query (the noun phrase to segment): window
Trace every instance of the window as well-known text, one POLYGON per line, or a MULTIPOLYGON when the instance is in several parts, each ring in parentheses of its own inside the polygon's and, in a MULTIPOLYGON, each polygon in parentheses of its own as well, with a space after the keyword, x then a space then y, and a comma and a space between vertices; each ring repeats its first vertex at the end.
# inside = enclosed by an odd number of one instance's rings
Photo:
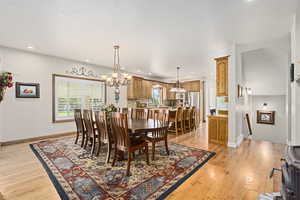
POLYGON ((53 75, 53 122, 61 122, 72 121, 74 118, 74 109, 85 109, 100 110, 105 103, 106 97, 106 91, 105 84, 103 81, 91 79, 83 78, 61 75, 53 75))
POLYGON ((157 105, 162 103, 162 88, 158 87, 154 88, 152 88, 152 100, 153 104, 157 105))

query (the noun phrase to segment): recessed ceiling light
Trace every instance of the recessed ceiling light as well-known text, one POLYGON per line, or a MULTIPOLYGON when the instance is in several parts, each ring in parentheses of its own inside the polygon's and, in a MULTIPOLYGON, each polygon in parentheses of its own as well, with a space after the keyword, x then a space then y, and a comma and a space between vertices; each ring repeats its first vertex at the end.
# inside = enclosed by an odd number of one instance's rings
POLYGON ((139 69, 136 71, 139 73, 142 71, 139 69))
POLYGON ((27 48, 32 50, 33 48, 34 50, 34 47, 30 45, 28 46, 27 47, 27 48))
POLYGON ((148 75, 152 75, 152 72, 149 72, 148 75))
POLYGON ((89 62, 89 59, 85 59, 85 62, 89 62))

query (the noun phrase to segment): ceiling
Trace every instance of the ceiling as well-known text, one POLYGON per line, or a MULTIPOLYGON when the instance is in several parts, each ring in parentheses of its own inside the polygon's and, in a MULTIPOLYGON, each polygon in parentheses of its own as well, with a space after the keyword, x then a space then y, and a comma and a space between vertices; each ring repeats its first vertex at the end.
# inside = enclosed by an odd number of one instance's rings
POLYGON ((81 61, 85 61, 102 66, 112 66, 113 60, 113 44, 120 44, 120 63, 127 71, 163 79, 174 78, 176 74, 176 67, 179 65, 183 66, 181 72, 182 78, 202 78, 209 75, 210 68, 214 65, 214 57, 226 55, 233 44, 246 44, 280 38, 288 34, 291 26, 291 17, 296 11, 296 0, 168 0, 113 0, 109 1, 93 0, 86 1, 82 0, 0 0, 0 45, 81 61), (31 45, 34 49, 27 49, 31 45))

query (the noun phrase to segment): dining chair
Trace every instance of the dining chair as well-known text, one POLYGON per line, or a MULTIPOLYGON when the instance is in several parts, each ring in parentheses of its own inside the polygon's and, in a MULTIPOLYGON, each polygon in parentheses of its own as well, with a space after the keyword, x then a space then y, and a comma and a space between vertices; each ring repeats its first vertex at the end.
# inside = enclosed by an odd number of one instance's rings
POLYGON ((128 118, 132 119, 132 112, 133 114, 132 110, 134 109, 125 107, 123 108, 122 108, 121 112, 124 113, 126 113, 128 117, 128 118))
POLYGON ((81 109, 74 109, 74 117, 77 131, 76 134, 75 145, 76 143, 77 145, 80 135, 82 139, 81 143, 81 147, 83 147, 85 141, 86 133, 83 122, 82 114, 81 109))
POLYGON ((197 128, 196 112, 196 107, 195 109, 194 105, 191 109, 190 116, 191 126, 191 130, 196 130, 197 128))
POLYGON ((113 134, 112 133, 108 123, 107 113, 105 112, 96 111, 95 114, 95 120, 98 134, 97 135, 98 143, 98 147, 96 155, 99 156, 99 155, 101 148, 101 143, 106 144, 107 144, 107 152, 106 163, 109 163, 109 161, 112 149, 112 146, 114 142, 113 134))
POLYGON ((185 108, 183 111, 183 118, 184 132, 187 133, 185 132, 190 132, 191 130, 191 119, 190 121, 191 115, 190 117, 191 109, 189 108, 185 108))
POLYGON ((93 118, 91 110, 84 110, 83 113, 83 118, 84 124, 86 128, 86 134, 87 138, 85 140, 84 148, 86 149, 88 143, 90 140, 92 144, 91 155, 92 157, 95 151, 96 141, 96 132, 94 127, 93 118))
POLYGON ((148 119, 148 109, 138 108, 134 109, 135 112, 134 113, 134 118, 137 119, 148 119))
POLYGON ((151 132, 146 135, 146 140, 150 142, 152 145, 152 160, 156 159, 155 158, 155 144, 159 142, 164 141, 165 146, 167 154, 168 155, 169 155, 168 144, 168 132, 169 124, 168 113, 165 112, 161 110, 160 113, 162 117, 162 120, 158 120, 160 121, 157 123, 162 123, 166 124, 166 126, 155 130, 151 132))
POLYGON ((115 151, 114 158, 112 164, 112 166, 114 166, 117 158, 118 151, 125 152, 129 153, 128 154, 128 158, 126 176, 130 176, 130 164, 133 157, 133 153, 138 150, 145 150, 147 164, 149 165, 148 146, 148 144, 144 138, 140 137, 131 137, 129 136, 128 127, 127 114, 123 113, 112 113, 112 126, 116 141, 115 144, 115 151))
POLYGON ((169 114, 169 117, 171 123, 172 121, 172 125, 169 129, 170 133, 171 132, 177 133, 176 134, 177 137, 180 133, 184 133, 183 122, 183 108, 181 107, 177 107, 177 109, 175 113, 175 117, 171 117, 172 115, 171 111, 169 114))

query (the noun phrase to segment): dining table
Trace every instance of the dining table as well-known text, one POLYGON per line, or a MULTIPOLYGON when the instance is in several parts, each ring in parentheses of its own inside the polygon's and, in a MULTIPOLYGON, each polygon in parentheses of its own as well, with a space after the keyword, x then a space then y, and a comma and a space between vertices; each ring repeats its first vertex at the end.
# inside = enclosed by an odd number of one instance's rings
POLYGON ((154 131, 157 129, 167 127, 169 124, 167 122, 163 122, 159 120, 151 119, 140 119, 128 118, 128 130, 130 134, 132 134, 137 135, 154 131))

